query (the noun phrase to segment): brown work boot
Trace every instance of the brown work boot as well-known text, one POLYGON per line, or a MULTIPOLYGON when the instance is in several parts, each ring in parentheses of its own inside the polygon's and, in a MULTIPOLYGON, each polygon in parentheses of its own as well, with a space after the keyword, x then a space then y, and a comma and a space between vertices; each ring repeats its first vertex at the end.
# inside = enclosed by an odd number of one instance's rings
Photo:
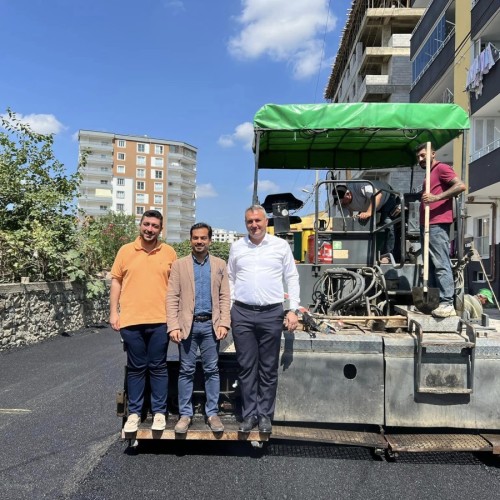
POLYGON ((191 417, 189 416, 181 416, 178 421, 174 428, 175 432, 179 434, 183 434, 187 433, 188 429, 191 424, 191 417))
POLYGON ((224 430, 224 426, 219 416, 217 415, 212 415, 214 416, 209 416, 207 419, 207 423, 210 428, 213 432, 223 432, 224 430))

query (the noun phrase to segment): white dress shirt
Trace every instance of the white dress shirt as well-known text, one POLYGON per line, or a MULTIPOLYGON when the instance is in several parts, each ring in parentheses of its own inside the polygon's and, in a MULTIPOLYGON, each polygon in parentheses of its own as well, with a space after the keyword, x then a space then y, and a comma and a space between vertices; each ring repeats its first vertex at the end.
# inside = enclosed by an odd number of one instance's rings
POLYGON ((263 240, 257 245, 251 242, 248 236, 244 237, 232 244, 228 262, 228 274, 231 292, 231 299, 239 301, 246 304, 259 306, 280 303, 284 302, 284 291, 283 280, 286 284, 291 309, 298 309, 300 300, 300 289, 298 273, 290 246, 285 240, 272 235, 266 234, 263 240))

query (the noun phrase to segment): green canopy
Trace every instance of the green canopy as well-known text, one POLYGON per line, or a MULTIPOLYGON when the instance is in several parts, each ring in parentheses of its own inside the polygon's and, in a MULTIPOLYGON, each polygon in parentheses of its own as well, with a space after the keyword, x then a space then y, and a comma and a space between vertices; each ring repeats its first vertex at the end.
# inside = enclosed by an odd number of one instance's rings
POLYGON ((415 165, 415 146, 431 140, 437 150, 459 135, 464 130, 469 128, 468 114, 459 105, 418 103, 406 104, 378 103, 353 103, 349 104, 315 104, 281 105, 268 104, 259 109, 254 118, 255 144, 258 148, 257 167, 265 169, 359 169, 392 168, 415 165))

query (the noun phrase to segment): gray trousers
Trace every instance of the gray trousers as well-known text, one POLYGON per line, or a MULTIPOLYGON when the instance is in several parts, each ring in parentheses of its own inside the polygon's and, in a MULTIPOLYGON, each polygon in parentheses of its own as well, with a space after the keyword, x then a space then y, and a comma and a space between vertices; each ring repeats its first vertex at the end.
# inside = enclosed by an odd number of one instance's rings
POLYGON ((267 311, 253 311, 234 304, 231 310, 231 317, 232 333, 236 350, 236 357, 239 364, 239 382, 242 400, 242 418, 253 416, 265 416, 272 418, 274 412, 278 378, 279 357, 281 337, 283 329, 284 312, 282 303, 267 311))

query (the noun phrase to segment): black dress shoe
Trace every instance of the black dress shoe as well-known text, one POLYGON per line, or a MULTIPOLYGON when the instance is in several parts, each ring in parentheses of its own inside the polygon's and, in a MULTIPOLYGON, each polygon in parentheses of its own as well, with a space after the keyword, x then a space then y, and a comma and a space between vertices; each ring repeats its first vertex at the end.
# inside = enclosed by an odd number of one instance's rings
POLYGON ((256 416, 249 416, 251 417, 247 417, 240 423, 239 430, 241 432, 250 432, 257 424, 258 420, 256 416))
POLYGON ((272 427, 271 420, 269 417, 265 416, 259 416, 259 421, 258 423, 259 431, 263 433, 271 433, 272 431, 272 427))

